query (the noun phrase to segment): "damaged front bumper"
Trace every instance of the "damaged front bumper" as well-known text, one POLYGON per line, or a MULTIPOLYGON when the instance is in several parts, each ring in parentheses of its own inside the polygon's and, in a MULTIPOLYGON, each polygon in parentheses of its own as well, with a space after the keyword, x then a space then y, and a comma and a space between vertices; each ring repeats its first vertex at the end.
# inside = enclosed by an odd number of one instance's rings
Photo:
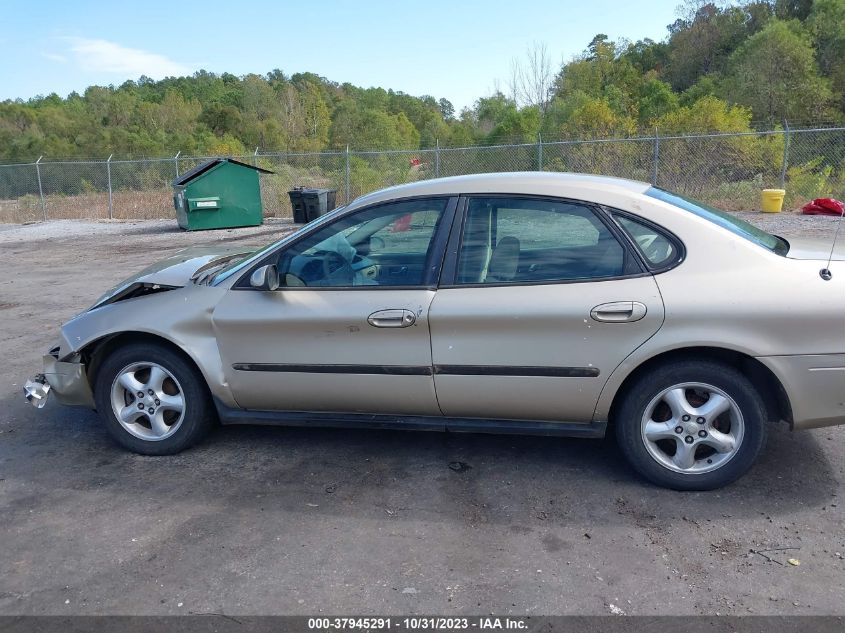
POLYGON ((45 405, 51 388, 50 384, 46 380, 44 374, 38 374, 24 384, 24 394, 27 401, 35 407, 40 409, 45 405))
POLYGON ((67 405, 95 408, 93 394, 86 373, 86 368, 77 355, 73 355, 62 361, 52 354, 47 354, 43 357, 44 367, 44 372, 35 376, 24 385, 24 395, 28 402, 37 408, 41 408, 45 405, 50 393, 55 394, 55 398, 61 403, 67 405))

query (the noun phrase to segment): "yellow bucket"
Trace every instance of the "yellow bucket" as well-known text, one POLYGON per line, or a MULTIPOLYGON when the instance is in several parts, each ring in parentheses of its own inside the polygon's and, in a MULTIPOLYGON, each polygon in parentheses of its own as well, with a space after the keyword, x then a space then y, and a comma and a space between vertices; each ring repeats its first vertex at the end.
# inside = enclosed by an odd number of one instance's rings
POLYGON ((777 213, 781 211, 785 195, 785 190, 781 189, 764 189, 761 193, 761 207, 763 212, 770 213, 777 213))

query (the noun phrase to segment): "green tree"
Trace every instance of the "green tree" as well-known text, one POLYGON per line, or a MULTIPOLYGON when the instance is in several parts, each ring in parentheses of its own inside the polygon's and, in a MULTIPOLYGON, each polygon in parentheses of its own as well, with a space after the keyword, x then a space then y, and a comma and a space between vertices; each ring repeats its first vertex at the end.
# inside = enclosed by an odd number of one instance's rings
POLYGON ((442 118, 447 121, 448 121, 453 119, 455 113, 453 105, 448 99, 442 98, 438 101, 438 105, 442 118))
POLYGON ((782 19, 797 19, 804 20, 810 13, 814 4, 814 0, 775 0, 774 4, 775 8, 775 14, 782 19))
POLYGON ((541 114, 539 106, 531 106, 517 110, 516 108, 508 109, 493 129, 487 136, 486 142, 492 144, 503 144, 519 142, 526 143, 536 142, 541 126, 541 114))
POLYGON ((304 127, 304 138, 300 139, 297 149, 312 151, 318 151, 325 148, 328 144, 331 125, 331 114, 322 89, 319 83, 312 80, 302 83, 299 92, 300 104, 304 127))
POLYGON ((642 125, 649 125, 658 118, 677 109, 679 105, 679 98, 668 83, 651 76, 641 86, 638 97, 639 115, 639 120, 642 125))
POLYGON ((362 107, 354 102, 349 101, 343 103, 338 109, 331 127, 331 145, 339 149, 348 145, 355 149, 366 150, 411 149, 419 146, 419 133, 404 113, 393 115, 377 110, 362 107))
POLYGON ((641 73, 644 74, 650 71, 662 71, 668 61, 669 47, 667 43, 663 42, 655 42, 648 38, 629 45, 625 50, 622 55, 629 63, 641 73))
POLYGON ((721 72, 725 69, 730 55, 754 29, 761 28, 762 12, 767 9, 759 3, 754 4, 754 20, 744 6, 732 6, 721 9, 713 1, 702 4, 693 4, 690 17, 676 21, 670 28, 668 63, 665 70, 665 77, 676 90, 682 91, 693 85, 701 75, 721 72))
POLYGON ((813 49, 802 25, 796 21, 787 22, 773 19, 763 30, 747 39, 731 56, 728 73, 722 85, 722 94, 731 100, 750 107, 756 116, 771 121, 789 120, 806 121, 823 117, 828 113, 832 95, 828 81, 820 76, 813 49))
POLYGON ((226 105, 215 103, 204 108, 198 120, 204 124, 215 134, 221 137, 226 134, 236 134, 239 130, 243 118, 240 110, 230 105, 226 105))
POLYGON ((566 138, 570 139, 603 138, 631 135, 636 129, 636 122, 633 118, 618 113, 605 98, 592 97, 582 92, 573 92, 564 97, 558 97, 550 105, 543 131, 544 138, 566 138))
POLYGON ((845 0, 816 0, 813 4, 807 23, 808 29, 812 33, 816 48, 816 54, 821 72, 830 78, 840 106, 845 105, 845 0))
POLYGON ((600 34, 593 38, 585 52, 578 58, 563 66, 555 79, 553 92, 555 97, 566 99, 570 95, 580 93, 605 101, 617 115, 624 117, 636 115, 637 110, 636 97, 643 79, 642 74, 627 56, 619 54, 619 46, 614 42, 608 40, 606 35, 600 34))
POLYGON ((750 130, 751 112, 749 108, 738 105, 732 105, 725 101, 713 96, 705 96, 689 106, 679 108, 658 118, 655 122, 661 132, 675 133, 677 134, 703 132, 746 132, 750 130))
POLYGON ((680 105, 685 106, 689 106, 705 96, 716 96, 719 89, 718 83, 716 79, 713 75, 704 75, 697 82, 682 93, 679 98, 680 105))

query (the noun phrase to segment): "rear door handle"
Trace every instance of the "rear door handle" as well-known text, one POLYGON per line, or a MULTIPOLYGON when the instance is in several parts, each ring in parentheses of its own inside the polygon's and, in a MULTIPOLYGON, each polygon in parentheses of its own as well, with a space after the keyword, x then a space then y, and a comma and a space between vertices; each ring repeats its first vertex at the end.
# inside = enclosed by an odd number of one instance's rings
POLYGON ((647 309, 645 305, 639 302, 633 301, 617 301, 598 305, 593 308, 590 313, 591 318, 596 321, 613 323, 632 322, 642 319, 647 314, 647 309))
POLYGON ((378 311, 373 313, 367 318, 367 322, 372 326, 382 328, 402 328, 412 326, 416 321, 416 316, 414 312, 406 309, 388 309, 378 311))

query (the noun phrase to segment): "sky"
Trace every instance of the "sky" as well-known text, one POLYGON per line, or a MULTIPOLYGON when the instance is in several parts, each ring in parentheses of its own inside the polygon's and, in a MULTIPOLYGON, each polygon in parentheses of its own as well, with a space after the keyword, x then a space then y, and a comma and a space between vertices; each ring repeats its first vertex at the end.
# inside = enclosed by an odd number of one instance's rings
POLYGON ((191 74, 198 69, 242 75, 250 73, 262 74, 277 68, 288 74, 310 71, 340 83, 348 82, 364 87, 379 86, 419 96, 425 94, 450 100, 458 110, 499 88, 505 89, 512 59, 523 57, 530 46, 545 43, 555 68, 583 51, 596 33, 605 33, 612 39, 665 39, 667 25, 674 21, 679 0, 651 0, 644 2, 617 0, 444 1, 438 0, 318 0, 295 2, 280 0, 219 1, 159 0, 95 2, 90 0, 3 0, 0 12, 0 100, 84 91, 88 85, 117 85, 144 75, 157 79, 167 76, 191 74))

